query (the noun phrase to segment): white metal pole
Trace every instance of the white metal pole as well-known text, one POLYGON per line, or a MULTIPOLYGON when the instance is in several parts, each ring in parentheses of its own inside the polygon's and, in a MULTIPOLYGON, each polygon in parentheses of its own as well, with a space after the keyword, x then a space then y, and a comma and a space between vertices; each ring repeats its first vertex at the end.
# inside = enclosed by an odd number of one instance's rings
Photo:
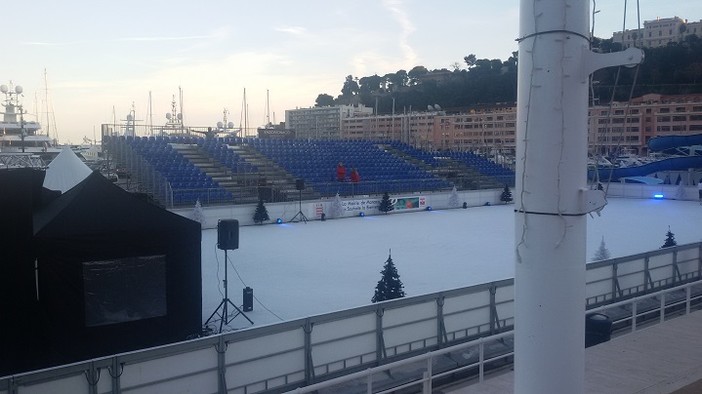
POLYGON ((584 389, 584 339, 586 235, 586 213, 604 207, 602 192, 588 190, 586 186, 587 144, 588 76, 593 70, 609 65, 638 62, 624 59, 636 57, 629 51, 612 56, 594 54, 589 51, 589 2, 580 0, 520 0, 520 22, 518 88, 516 192, 515 207, 515 393, 582 393, 584 389))

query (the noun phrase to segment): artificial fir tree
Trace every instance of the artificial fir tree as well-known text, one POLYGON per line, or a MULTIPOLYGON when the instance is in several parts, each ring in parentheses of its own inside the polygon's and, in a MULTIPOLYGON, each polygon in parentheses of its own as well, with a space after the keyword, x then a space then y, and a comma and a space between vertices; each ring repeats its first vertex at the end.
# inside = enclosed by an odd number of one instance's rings
POLYGON ((500 201, 507 203, 511 202, 513 200, 511 192, 508 185, 506 183, 502 193, 500 197, 500 201))
POLYGON ((383 195, 378 209, 382 212, 387 213, 393 210, 394 206, 391 201, 388 192, 385 192, 383 195))
POLYGON ((598 249, 593 257, 593 261, 608 260, 611 256, 609 251, 606 247, 605 244, 604 237, 602 237, 600 245, 598 249))
POLYGON ((674 235, 670 230, 670 226, 666 234, 666 236, 665 242, 661 247, 661 248, 665 248, 675 246, 678 244, 675 240, 674 235))
POLYGON ((382 276, 380 280, 379 280, 375 289, 375 293, 371 301, 374 303, 404 297, 405 293, 403 289, 403 285, 399 277, 399 275, 391 257, 391 252, 381 272, 382 276))
POLYGON ((259 199, 258 206, 257 204, 256 210, 253 217, 254 222, 258 224, 262 224, 265 221, 269 221, 270 219, 266 208, 264 204, 263 199, 259 199))
POLYGON ((457 192, 457 191, 455 184, 452 189, 451 193, 449 197, 449 207, 452 208, 456 208, 460 207, 459 196, 457 192))
POLYGON ((343 216, 343 210, 342 201, 340 196, 338 192, 337 192, 331 205, 331 216, 334 218, 339 218, 343 216))
POLYGON ((686 192, 685 187, 683 182, 679 182, 677 185, 676 191, 675 198, 679 200, 684 200, 686 195, 686 192))
POLYGON ((193 210, 192 217, 193 219, 201 224, 205 223, 204 222, 204 213, 199 199, 197 199, 193 210))

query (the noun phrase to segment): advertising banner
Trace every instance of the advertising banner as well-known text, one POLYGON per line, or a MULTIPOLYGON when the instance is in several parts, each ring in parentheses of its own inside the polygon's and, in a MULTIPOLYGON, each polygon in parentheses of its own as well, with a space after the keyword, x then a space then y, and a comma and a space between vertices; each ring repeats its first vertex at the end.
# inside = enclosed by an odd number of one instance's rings
MULTIPOLYGON (((344 213, 345 212, 355 213, 366 212, 377 212, 381 201, 380 197, 371 199, 347 200, 341 202, 344 213)), ((426 209, 426 197, 422 196, 414 196, 410 197, 390 198, 391 202, 394 206, 394 210, 401 211, 426 209)))

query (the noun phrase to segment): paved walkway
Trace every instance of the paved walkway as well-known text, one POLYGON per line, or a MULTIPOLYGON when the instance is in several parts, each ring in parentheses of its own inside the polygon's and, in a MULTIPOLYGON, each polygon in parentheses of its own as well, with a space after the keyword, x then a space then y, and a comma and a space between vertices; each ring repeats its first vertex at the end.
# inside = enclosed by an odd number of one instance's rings
MULTIPOLYGON (((607 342, 586 349, 585 393, 653 394, 672 393, 683 394, 702 393, 702 312, 694 312, 688 315, 674 318, 663 323, 648 327, 635 332, 619 336, 607 342)), ((508 372, 501 375, 488 378, 482 383, 442 390, 446 394, 480 393, 495 394, 514 393, 514 372, 508 372)))

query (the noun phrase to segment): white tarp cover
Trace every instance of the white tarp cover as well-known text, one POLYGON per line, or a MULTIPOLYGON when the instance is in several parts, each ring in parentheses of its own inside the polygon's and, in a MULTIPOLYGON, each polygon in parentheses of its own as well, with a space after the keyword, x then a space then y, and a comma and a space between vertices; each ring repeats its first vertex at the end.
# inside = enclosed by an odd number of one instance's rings
POLYGON ((48 166, 43 186, 48 189, 53 190, 58 190, 63 193, 75 186, 91 174, 92 170, 84 163, 77 156, 69 147, 65 147, 54 159, 48 166))

